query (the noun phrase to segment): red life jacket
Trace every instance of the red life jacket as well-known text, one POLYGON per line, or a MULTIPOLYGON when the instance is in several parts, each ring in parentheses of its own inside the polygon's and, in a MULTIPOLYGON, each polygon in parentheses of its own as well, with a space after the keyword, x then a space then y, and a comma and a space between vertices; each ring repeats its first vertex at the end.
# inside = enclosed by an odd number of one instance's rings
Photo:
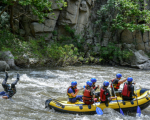
POLYGON ((105 94, 106 90, 104 88, 103 90, 103 86, 100 91, 100 97, 101 101, 106 101, 106 97, 108 94, 107 92, 105 96, 105 94))
POLYGON ((82 98, 84 103, 90 105, 88 104, 93 104, 92 99, 91 92, 89 90, 85 89, 84 92, 84 93, 82 98))
POLYGON ((74 89, 71 85, 70 88, 69 86, 67 90, 67 94, 69 97, 70 98, 75 98, 73 97, 72 97, 70 93, 68 93, 68 90, 71 88, 72 89, 74 94, 77 92, 77 88, 74 89))
POLYGON ((113 81, 117 79, 116 78, 114 79, 113 79, 111 84, 111 88, 113 88, 114 85, 115 90, 116 89, 119 89, 120 85, 120 83, 116 84, 113 84, 113 87, 112 85, 113 81))
POLYGON ((122 95, 125 96, 129 97, 131 92, 131 91, 128 90, 128 86, 125 82, 124 87, 122 91, 122 95))

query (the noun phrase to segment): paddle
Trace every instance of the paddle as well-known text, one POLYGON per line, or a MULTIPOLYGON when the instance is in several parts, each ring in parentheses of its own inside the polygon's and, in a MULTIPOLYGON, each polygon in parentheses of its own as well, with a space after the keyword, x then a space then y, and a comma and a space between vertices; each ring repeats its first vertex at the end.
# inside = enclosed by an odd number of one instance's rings
POLYGON ((102 112, 101 108, 97 107, 97 106, 94 100, 94 104, 96 105, 96 113, 99 115, 103 115, 103 110, 102 112))
MULTIPOLYGON (((99 115, 103 115, 103 110, 102 112, 101 108, 97 107, 96 102, 95 104, 95 100, 94 103, 96 106, 96 113, 99 115)), ((94 93, 95 95, 95 90, 94 93)), ((93 98, 93 100, 94 100, 94 99, 93 98)))
POLYGON ((118 104, 120 111, 120 112, 123 116, 124 114, 121 108, 120 107, 119 103, 118 102, 114 88, 113 83, 112 84, 113 90, 118 104))
MULTIPOLYGON (((137 114, 136 115, 140 117, 141 116, 141 110, 140 107, 138 106, 137 92, 136 92, 136 99, 137 99, 137 114)), ((136 87, 135 87, 136 88, 136 87)), ((136 90, 136 89, 135 90, 136 90)))

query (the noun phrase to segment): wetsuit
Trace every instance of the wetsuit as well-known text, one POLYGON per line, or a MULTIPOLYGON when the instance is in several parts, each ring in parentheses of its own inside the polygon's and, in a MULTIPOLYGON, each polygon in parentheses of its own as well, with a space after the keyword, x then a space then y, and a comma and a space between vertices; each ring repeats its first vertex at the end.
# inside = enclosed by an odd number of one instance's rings
POLYGON ((100 93, 100 97, 101 103, 105 103, 105 104, 108 108, 109 99, 108 98, 110 97, 110 93, 108 89, 103 86, 102 88, 101 86, 100 93))
POLYGON ((67 94, 69 98, 69 101, 72 103, 74 103, 78 100, 82 101, 82 95, 76 95, 76 97, 74 97, 70 94, 73 93, 74 93, 75 95, 76 91, 77 88, 74 89, 74 88, 70 86, 67 90, 67 94))
POLYGON ((119 79, 116 78, 112 80, 111 87, 111 92, 112 96, 115 96, 114 91, 118 93, 116 93, 117 96, 121 96, 121 92, 123 92, 119 90, 118 92, 118 90, 120 86, 119 82, 118 84, 119 80, 119 79), (114 90, 113 88, 114 85, 114 90), (113 83, 113 87, 112 85, 113 83))
POLYGON ((0 92, 0 95, 4 96, 8 96, 6 97, 11 98, 15 93, 16 95, 16 87, 15 86, 19 80, 19 78, 17 78, 17 80, 11 84, 11 87, 8 83, 7 85, 7 81, 8 77, 7 74, 3 82, 2 81, 2 85, 4 89, 4 91, 0 92))
POLYGON ((133 87, 132 83, 124 83, 124 87, 122 91, 122 96, 123 100, 133 100, 132 96, 135 96, 134 91, 134 85, 133 87))

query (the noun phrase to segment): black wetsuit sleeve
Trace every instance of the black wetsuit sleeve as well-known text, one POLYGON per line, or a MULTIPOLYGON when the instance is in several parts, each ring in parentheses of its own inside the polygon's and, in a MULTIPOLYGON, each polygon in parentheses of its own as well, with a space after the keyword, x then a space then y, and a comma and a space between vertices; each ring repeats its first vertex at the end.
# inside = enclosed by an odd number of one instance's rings
POLYGON ((4 81, 3 79, 2 85, 5 91, 7 90, 7 81, 8 77, 5 77, 4 81))
POLYGON ((105 95, 108 97, 106 98, 110 97, 110 93, 108 89, 106 89, 105 95))
POLYGON ((97 86, 94 90, 96 91, 98 87, 97 86))
POLYGON ((134 86, 132 84, 131 88, 132 94, 133 95, 135 96, 136 94, 134 92, 134 86))
POLYGON ((134 87, 135 86, 131 85, 129 87, 128 85, 128 90, 131 91, 130 97, 132 97, 132 95, 136 95, 134 93, 134 87))
POLYGON ((15 88, 15 86, 19 80, 18 78, 16 81, 15 81, 11 84, 11 88, 15 88))

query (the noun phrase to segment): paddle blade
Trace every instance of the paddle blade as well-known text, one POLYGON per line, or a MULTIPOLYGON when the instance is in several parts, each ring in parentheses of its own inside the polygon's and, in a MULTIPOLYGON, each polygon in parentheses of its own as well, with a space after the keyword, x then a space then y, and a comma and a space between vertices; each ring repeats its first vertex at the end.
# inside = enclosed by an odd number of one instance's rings
POLYGON ((139 118, 141 115, 141 110, 139 106, 137 106, 137 114, 136 114, 139 118))
POLYGON ((102 108, 96 107, 96 112, 98 115, 102 115, 103 113, 104 112, 100 109, 102 108))
POLYGON ((124 114, 121 108, 120 107, 120 112, 123 116, 124 114))

